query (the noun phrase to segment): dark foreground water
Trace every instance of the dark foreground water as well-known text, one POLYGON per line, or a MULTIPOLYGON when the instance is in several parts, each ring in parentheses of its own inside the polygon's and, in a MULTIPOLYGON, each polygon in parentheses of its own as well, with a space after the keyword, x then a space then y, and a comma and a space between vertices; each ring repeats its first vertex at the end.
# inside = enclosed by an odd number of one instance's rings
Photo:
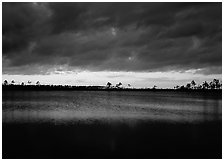
POLYGON ((146 92, 118 91, 12 91, 3 91, 2 113, 3 125, 3 132, 2 136, 3 144, 3 158, 221 158, 222 148, 222 101, 220 93, 185 92, 165 91, 146 92))

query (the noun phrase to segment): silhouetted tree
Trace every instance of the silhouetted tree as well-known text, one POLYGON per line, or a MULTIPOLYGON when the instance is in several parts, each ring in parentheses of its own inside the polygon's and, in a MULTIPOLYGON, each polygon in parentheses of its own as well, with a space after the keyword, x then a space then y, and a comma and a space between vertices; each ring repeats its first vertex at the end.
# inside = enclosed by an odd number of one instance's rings
POLYGON ((205 81, 205 83, 204 81, 202 85, 203 89, 208 89, 209 88, 209 84, 205 81))
POLYGON ((192 87, 195 88, 196 84, 196 83, 193 79, 191 82, 192 87))
POLYGON ((29 86, 32 82, 30 81, 28 81, 29 86))
POLYGON ((173 88, 175 89, 179 89, 180 85, 179 87, 178 85, 173 88))
POLYGON ((36 85, 40 85, 40 82, 38 81, 37 80, 36 85))
POLYGON ((8 81, 6 80, 4 80, 4 85, 8 85, 8 81))
POLYGON ((108 89, 109 88, 110 88, 112 84, 109 82, 107 84, 108 89))
POLYGON ((211 89, 215 89, 215 84, 212 80, 209 84, 209 86, 211 89))
POLYGON ((181 90, 185 89, 184 85, 183 84, 180 88, 181 90))
POLYGON ((122 84, 120 81, 117 85, 116 83, 116 87, 119 88, 122 84))
POLYGON ((20 84, 23 86, 26 84, 23 82, 20 84))
POLYGON ((11 82, 11 85, 14 85, 15 83, 15 81, 13 79, 11 82))
POLYGON ((221 87, 221 85, 218 79, 214 79, 213 82, 215 86, 216 89, 220 89, 221 87))
POLYGON ((202 85, 199 84, 197 87, 197 89, 202 89, 202 85))
POLYGON ((156 89, 157 86, 155 85, 154 84, 153 89, 156 89))
POLYGON ((191 88, 191 84, 189 82, 186 86, 187 89, 190 89, 191 88))

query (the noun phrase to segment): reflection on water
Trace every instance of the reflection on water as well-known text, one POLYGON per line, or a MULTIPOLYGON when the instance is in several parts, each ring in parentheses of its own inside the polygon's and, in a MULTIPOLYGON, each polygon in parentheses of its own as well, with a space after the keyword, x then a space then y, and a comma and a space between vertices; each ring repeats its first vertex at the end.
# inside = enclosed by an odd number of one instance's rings
POLYGON ((141 92, 119 91, 31 91, 3 91, 3 122, 37 122, 46 121, 62 123, 68 121, 77 121, 81 120, 90 121, 98 119, 109 120, 116 120, 120 121, 127 120, 165 120, 183 122, 205 121, 214 120, 222 120, 221 105, 222 101, 220 96, 215 96, 210 94, 202 93, 169 92, 141 92))

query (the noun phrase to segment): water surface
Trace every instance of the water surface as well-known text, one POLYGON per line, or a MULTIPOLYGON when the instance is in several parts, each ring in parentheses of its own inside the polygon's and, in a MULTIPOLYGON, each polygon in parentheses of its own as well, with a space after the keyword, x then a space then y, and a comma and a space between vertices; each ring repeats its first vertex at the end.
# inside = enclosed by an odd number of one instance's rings
POLYGON ((147 91, 141 92, 137 91, 60 91, 3 91, 3 122, 48 122, 63 123, 82 120, 88 121, 95 120, 100 120, 109 121, 114 120, 118 121, 133 120, 152 120, 156 121, 163 120, 177 122, 189 122, 221 120, 222 113, 221 106, 222 101, 220 96, 217 95, 199 92, 189 93, 190 92, 160 91, 153 92, 147 91))
POLYGON ((171 159, 176 158, 180 159, 209 158, 222 158, 222 149, 221 94, 216 93, 161 91, 150 92, 130 91, 3 91, 2 113, 3 119, 2 136, 3 158, 8 158, 22 159, 27 158, 31 159, 60 158, 65 159, 84 158, 130 158, 128 159, 140 158, 171 159))

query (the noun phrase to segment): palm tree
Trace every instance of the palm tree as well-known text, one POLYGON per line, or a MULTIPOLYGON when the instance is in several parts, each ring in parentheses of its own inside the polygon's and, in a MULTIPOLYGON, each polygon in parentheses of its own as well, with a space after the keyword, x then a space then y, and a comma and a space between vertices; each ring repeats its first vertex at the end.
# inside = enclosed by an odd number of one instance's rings
POLYGON ((8 81, 6 80, 4 80, 4 85, 8 85, 8 81))
POLYGON ((12 79, 11 84, 14 85, 15 81, 13 80, 12 79))
POLYGON ((192 80, 191 83, 192 87, 195 89, 196 84, 194 80, 192 80))
POLYGON ((39 80, 38 82, 37 80, 36 85, 38 85, 39 87, 40 83, 39 80))
POLYGON ((30 81, 28 81, 29 86, 32 82, 30 81))
POLYGON ((154 84, 153 89, 156 89, 157 86, 155 85, 154 84))
POLYGON ((109 82, 108 82, 106 86, 109 88, 110 88, 112 84, 109 82))

